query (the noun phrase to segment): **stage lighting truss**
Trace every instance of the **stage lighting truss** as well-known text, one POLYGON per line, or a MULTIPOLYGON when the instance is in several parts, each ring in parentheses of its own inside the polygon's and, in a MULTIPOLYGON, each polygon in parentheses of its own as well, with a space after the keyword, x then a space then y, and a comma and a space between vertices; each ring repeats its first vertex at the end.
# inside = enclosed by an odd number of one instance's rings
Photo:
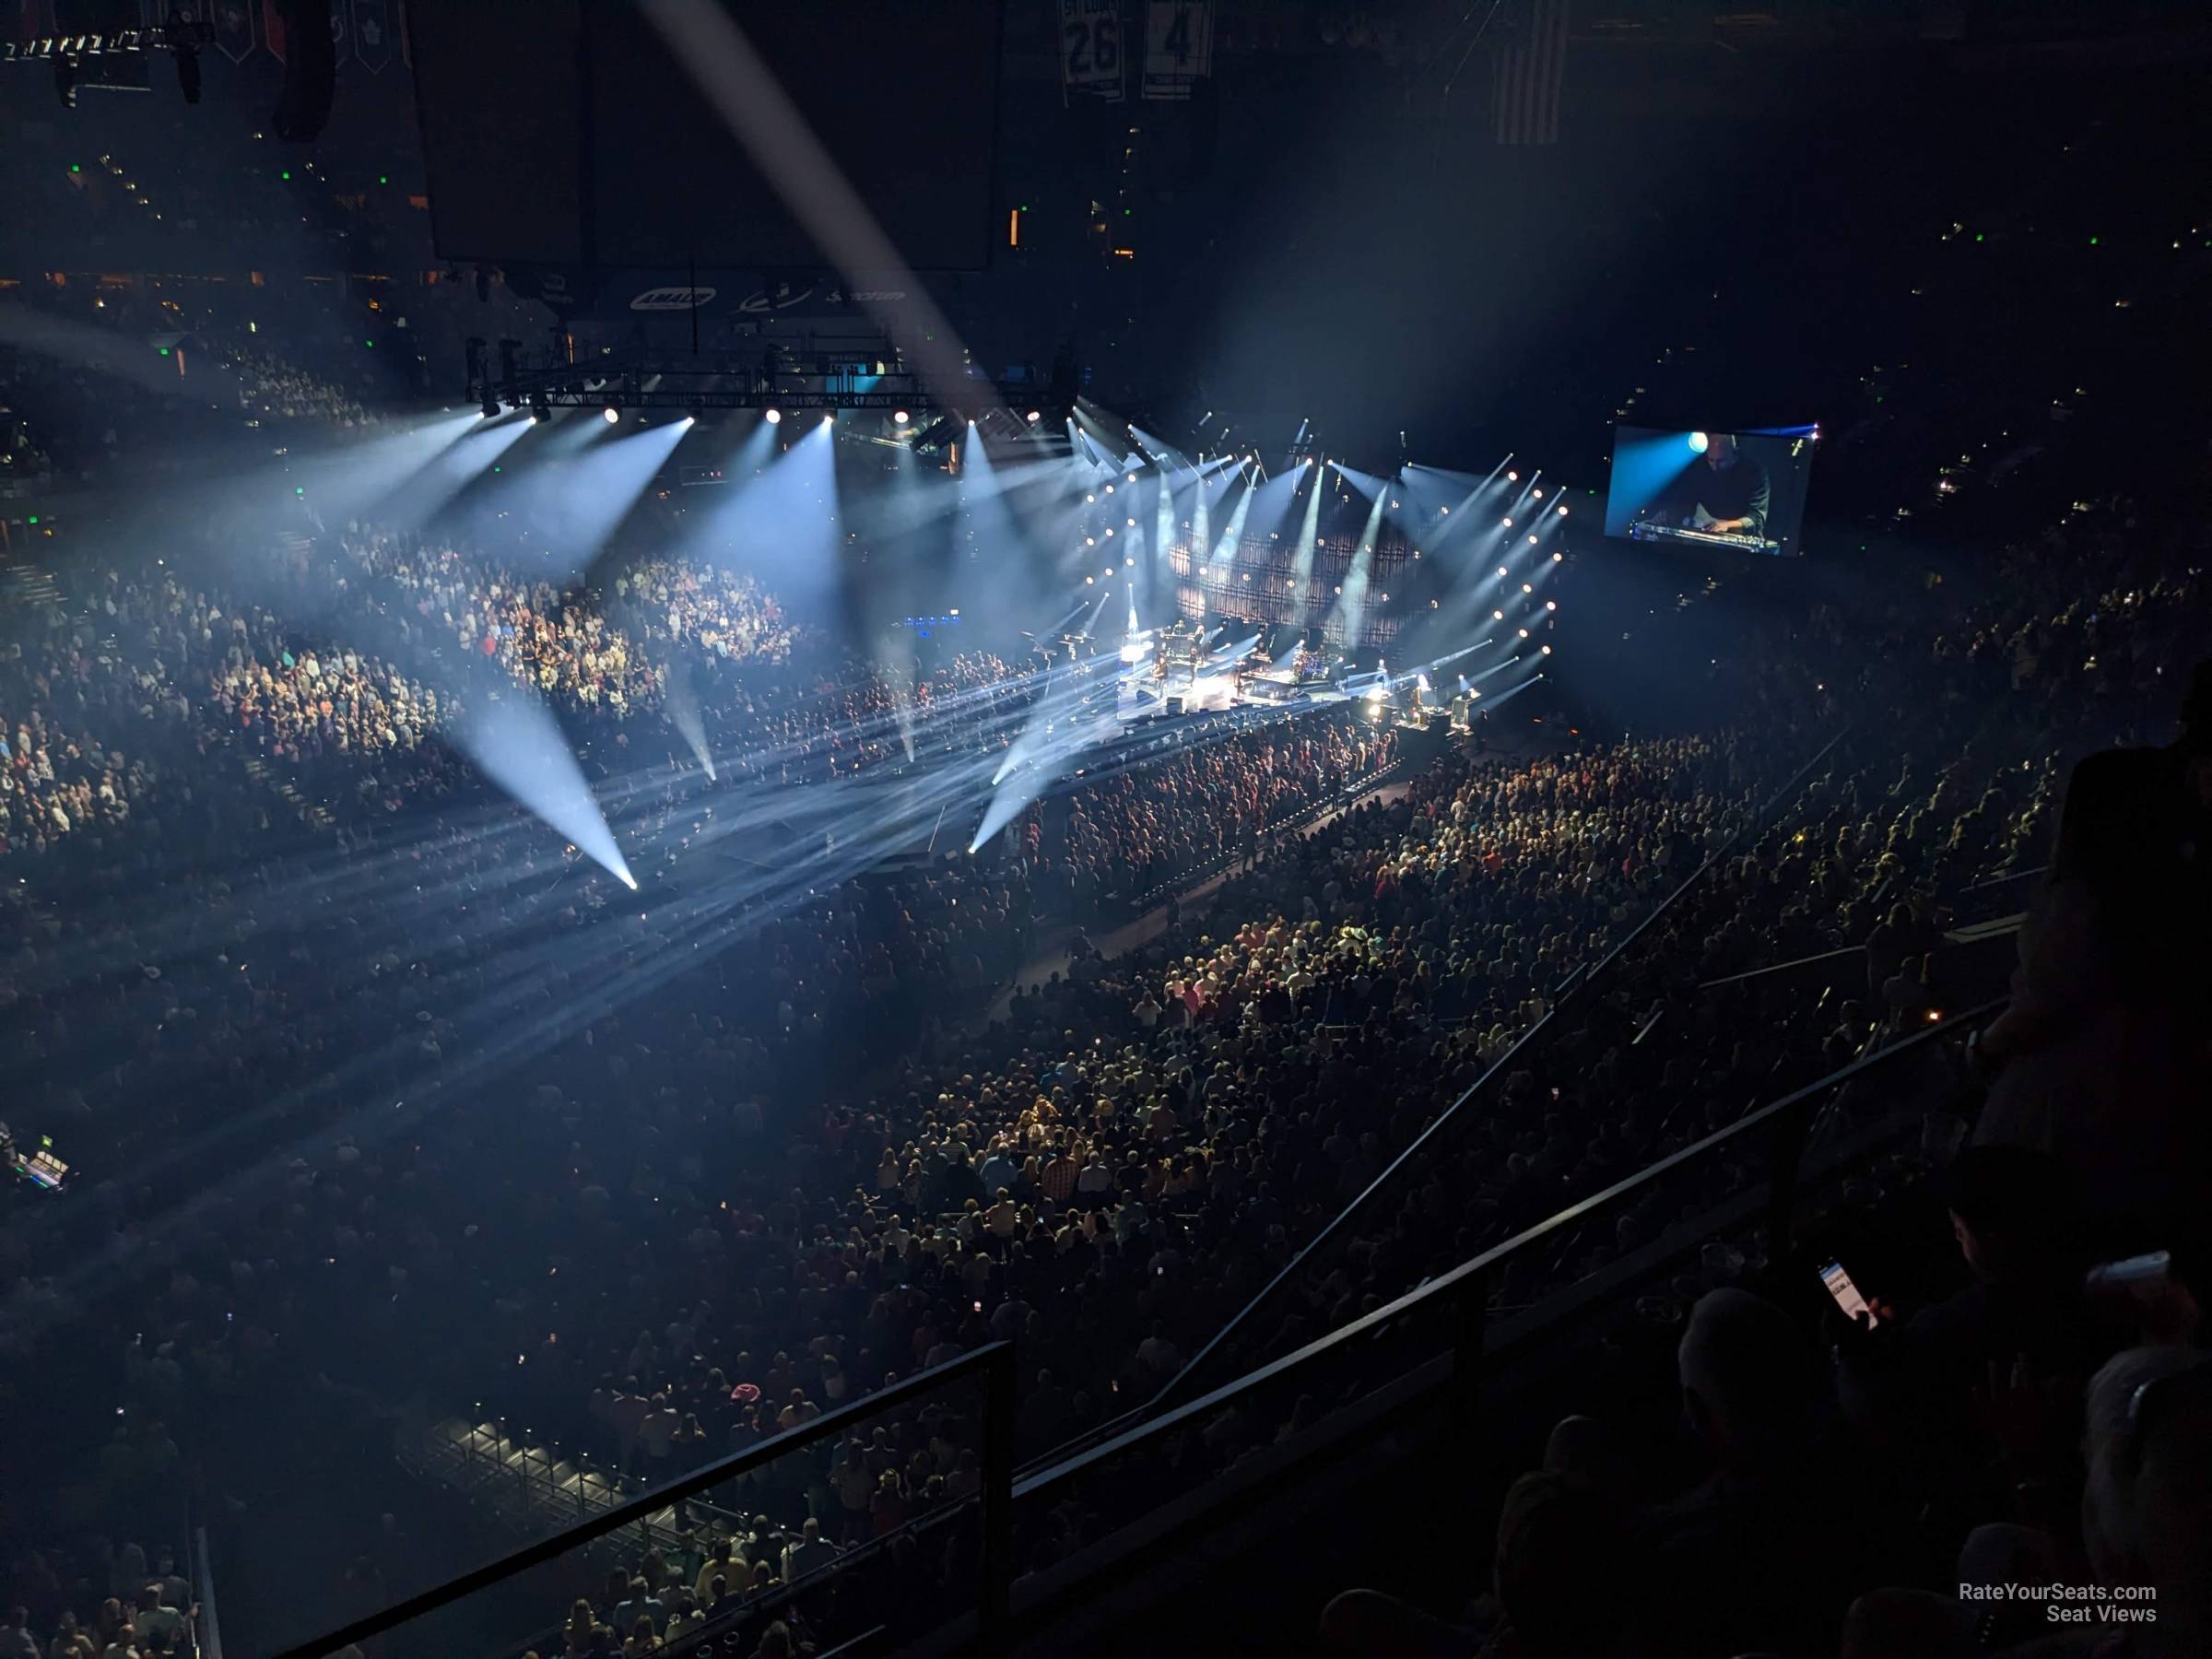
POLYGON ((213 29, 210 22, 174 18, 166 25, 125 29, 106 33, 94 32, 41 37, 0 42, 0 63, 50 63, 58 56, 76 58, 158 52, 191 52, 213 43, 213 29))
POLYGON ((182 18, 173 10, 165 25, 110 31, 54 35, 0 42, 0 65, 36 64, 47 67, 53 76, 56 93, 65 108, 75 109, 79 85, 146 91, 136 79, 114 80, 102 76, 94 65, 100 59, 142 58, 150 53, 169 53, 175 61, 181 94, 188 104, 201 101, 200 48, 213 43, 212 23, 182 18))
MULTIPOLYGON (((618 354, 582 362, 531 360, 510 341, 500 341, 495 366, 487 344, 472 341, 467 378, 473 388, 482 375, 495 377, 483 394, 521 407, 598 408, 618 398, 623 411, 701 416, 712 411, 775 411, 793 419, 828 415, 879 415, 883 430, 911 439, 932 429, 949 410, 884 341, 811 342, 804 349, 711 351, 666 358, 618 354)), ((1035 404, 1033 388, 1000 388, 979 379, 959 412, 968 418, 1003 421, 1034 440, 1057 430, 1067 411, 1035 404), (1034 428, 1027 418, 1032 407, 1040 413, 1034 428)))

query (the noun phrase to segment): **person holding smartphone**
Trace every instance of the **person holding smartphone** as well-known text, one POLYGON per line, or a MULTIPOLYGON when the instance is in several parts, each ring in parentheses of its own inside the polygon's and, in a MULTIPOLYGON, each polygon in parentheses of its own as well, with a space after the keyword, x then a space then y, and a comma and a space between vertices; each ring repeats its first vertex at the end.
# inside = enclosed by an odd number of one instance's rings
POLYGON ((1850 1293, 1863 1304, 1839 1315, 1838 1386, 1847 1410, 1862 1429, 1934 1459, 1967 1454, 1976 1443, 1974 1415, 2029 1384, 2075 1403, 2103 1347, 2083 1289, 2087 1267, 2077 1213, 2064 1171, 2046 1154, 2018 1147, 1981 1147, 1964 1149, 1943 1178, 1944 1200, 1968 1280, 1951 1294, 1906 1313, 1841 1263, 1822 1276, 1841 1312, 1850 1293))

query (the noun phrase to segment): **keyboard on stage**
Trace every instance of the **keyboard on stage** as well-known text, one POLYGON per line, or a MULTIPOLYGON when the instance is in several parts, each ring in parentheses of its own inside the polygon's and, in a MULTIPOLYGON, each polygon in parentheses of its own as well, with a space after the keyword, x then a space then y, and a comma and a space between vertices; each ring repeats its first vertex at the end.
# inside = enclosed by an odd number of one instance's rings
POLYGON ((1765 554, 1779 554, 1782 545, 1766 537, 1744 534, 1715 532, 1665 524, 1649 520, 1641 520, 1630 524, 1630 537, 1641 541, 1674 542, 1695 546, 1729 547, 1765 554))

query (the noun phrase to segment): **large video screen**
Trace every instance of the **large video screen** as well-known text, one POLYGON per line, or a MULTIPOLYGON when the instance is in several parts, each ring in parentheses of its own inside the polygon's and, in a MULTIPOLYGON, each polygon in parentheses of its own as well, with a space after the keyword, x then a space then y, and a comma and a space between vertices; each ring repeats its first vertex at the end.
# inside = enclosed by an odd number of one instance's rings
POLYGON ((1686 548, 1729 548, 1771 555, 1797 555, 1809 470, 1818 434, 1815 427, 1761 431, 1669 431, 1618 425, 1605 522, 1606 535, 1686 548))

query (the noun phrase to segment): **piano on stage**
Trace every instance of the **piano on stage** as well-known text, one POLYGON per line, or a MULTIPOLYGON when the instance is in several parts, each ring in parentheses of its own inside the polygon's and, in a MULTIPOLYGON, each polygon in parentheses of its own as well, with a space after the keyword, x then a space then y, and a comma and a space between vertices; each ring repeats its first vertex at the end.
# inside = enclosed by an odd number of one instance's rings
POLYGON ((1783 545, 1762 535, 1743 535, 1735 531, 1694 531, 1687 524, 1663 524, 1653 518, 1641 518, 1627 529, 1630 539, 1639 542, 1680 542, 1685 547, 1735 547, 1748 553, 1781 553, 1783 545))
POLYGON ((1727 547, 1773 556, 1782 552, 1782 544, 1770 538, 1747 534, 1715 532, 1667 524, 1655 520, 1646 519, 1634 522, 1629 527, 1629 536, 1639 541, 1673 543, 1697 547, 1727 547))

